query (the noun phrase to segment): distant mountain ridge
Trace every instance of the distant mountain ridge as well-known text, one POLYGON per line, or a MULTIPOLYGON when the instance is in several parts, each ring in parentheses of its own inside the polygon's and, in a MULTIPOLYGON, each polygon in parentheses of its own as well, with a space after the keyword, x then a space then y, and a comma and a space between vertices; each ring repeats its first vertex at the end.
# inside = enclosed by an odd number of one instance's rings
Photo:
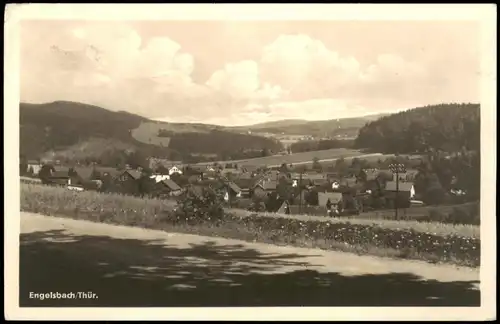
POLYGON ((296 119, 292 119, 268 122, 247 126, 232 127, 232 129, 253 131, 255 133, 267 133, 296 136, 331 137, 346 137, 353 138, 357 136, 358 130, 364 126, 368 122, 376 120, 382 117, 390 114, 387 113, 373 115, 325 120, 311 121, 296 119))

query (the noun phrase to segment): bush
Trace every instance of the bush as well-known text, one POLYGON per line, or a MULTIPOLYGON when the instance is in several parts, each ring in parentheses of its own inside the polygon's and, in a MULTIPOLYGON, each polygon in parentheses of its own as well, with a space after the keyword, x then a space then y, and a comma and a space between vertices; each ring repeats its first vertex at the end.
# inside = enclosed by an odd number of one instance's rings
POLYGON ((220 192, 212 190, 203 190, 202 194, 198 195, 188 192, 177 200, 177 206, 175 210, 175 214, 177 218, 183 218, 188 222, 192 222, 197 223, 205 221, 218 221, 223 217, 224 213, 223 205, 224 203, 223 194, 220 192))
POLYGON ((429 216, 428 221, 435 222, 447 223, 448 215, 441 211, 441 210, 437 208, 433 208, 429 210, 429 216))
POLYGON ((454 207, 448 217, 446 221, 447 223, 460 224, 465 224, 480 225, 479 203, 467 206, 454 207))

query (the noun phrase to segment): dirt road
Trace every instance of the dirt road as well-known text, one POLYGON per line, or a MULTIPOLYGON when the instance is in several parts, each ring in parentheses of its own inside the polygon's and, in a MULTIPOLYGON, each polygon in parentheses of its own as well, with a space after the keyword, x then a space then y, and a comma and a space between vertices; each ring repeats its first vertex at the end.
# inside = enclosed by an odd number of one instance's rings
POLYGON ((104 306, 109 307, 134 306, 138 307, 151 306, 362 306, 479 306, 480 300, 478 288, 479 270, 428 264, 423 262, 394 260, 313 249, 305 249, 246 242, 109 225, 22 213, 21 217, 20 286, 20 306, 104 306), (45 299, 29 298, 38 293, 75 293, 75 299, 45 299))

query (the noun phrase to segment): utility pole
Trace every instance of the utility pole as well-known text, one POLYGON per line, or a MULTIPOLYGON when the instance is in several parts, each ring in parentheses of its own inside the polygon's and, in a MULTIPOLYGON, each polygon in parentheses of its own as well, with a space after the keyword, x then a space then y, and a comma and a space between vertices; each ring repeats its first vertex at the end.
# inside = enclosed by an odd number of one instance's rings
POLYGON ((301 214, 302 208, 302 172, 300 172, 299 175, 299 186, 298 184, 299 190, 299 215, 301 214))
POLYGON ((390 164, 389 167, 392 172, 392 173, 396 175, 396 193, 394 206, 395 210, 395 219, 399 221, 398 215, 398 211, 399 191, 399 174, 401 173, 405 173, 406 171, 405 165, 400 163, 396 163, 394 164, 390 164))

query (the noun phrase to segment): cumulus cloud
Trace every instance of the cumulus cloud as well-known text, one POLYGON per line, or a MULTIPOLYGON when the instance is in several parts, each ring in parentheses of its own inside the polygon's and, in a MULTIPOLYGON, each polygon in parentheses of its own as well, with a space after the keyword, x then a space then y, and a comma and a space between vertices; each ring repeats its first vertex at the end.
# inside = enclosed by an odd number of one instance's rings
POLYGON ((156 37, 143 44, 141 37, 135 30, 123 24, 115 25, 87 25, 77 26, 66 31, 49 35, 41 32, 36 36, 49 37, 42 42, 29 36, 23 37, 23 43, 21 69, 21 90, 23 98, 28 101, 72 100, 103 105, 108 108, 133 111, 152 117, 163 113, 169 101, 158 104, 167 98, 181 104, 184 100, 175 96, 197 92, 192 90, 195 86, 190 78, 194 68, 194 60, 191 54, 182 52, 180 45, 167 37, 156 37))
MULTIPOLYGON (((45 102, 57 100, 73 100, 99 105, 110 109, 127 110, 148 117, 174 121, 190 121, 226 124, 244 124, 284 118, 325 119, 349 117, 370 112, 369 108, 387 110, 392 107, 406 108, 417 102, 427 104, 431 97, 441 99, 440 94, 453 95, 438 88, 459 74, 451 74, 449 79, 436 78, 429 64, 413 61, 392 53, 382 53, 370 62, 361 62, 354 56, 340 52, 305 34, 282 35, 263 47, 259 57, 227 63, 201 82, 194 82, 192 75, 196 68, 196 53, 186 52, 180 44, 164 35, 146 38, 125 23, 75 23, 65 29, 44 28, 43 24, 23 30, 21 52, 21 99, 30 102, 45 102)), ((439 69, 445 62, 436 60, 439 69)), ((445 69, 440 69, 440 75, 446 74, 445 69)))

